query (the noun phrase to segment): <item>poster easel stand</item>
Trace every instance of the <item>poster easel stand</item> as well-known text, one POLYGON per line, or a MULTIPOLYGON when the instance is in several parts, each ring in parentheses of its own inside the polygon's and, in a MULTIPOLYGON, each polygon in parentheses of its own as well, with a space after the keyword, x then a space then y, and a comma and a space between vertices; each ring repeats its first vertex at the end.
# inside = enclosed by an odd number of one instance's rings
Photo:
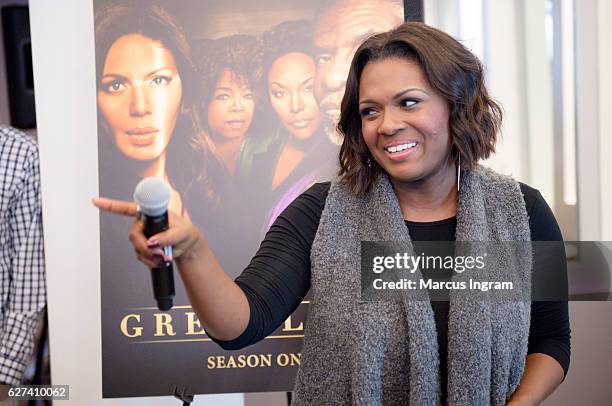
POLYGON ((183 402, 183 406, 190 406, 194 399, 194 395, 192 394, 188 394, 187 392, 187 388, 185 387, 179 390, 179 387, 175 385, 174 388, 174 397, 183 402))

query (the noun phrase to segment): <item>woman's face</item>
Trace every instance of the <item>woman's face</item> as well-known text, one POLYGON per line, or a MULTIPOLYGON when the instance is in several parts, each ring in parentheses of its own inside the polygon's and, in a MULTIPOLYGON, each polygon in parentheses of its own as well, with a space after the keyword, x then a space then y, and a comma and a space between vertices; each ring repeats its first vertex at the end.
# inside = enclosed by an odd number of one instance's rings
POLYGON ((359 112, 362 122, 362 131, 364 140, 377 163, 396 181, 411 182, 422 180, 442 170, 448 162, 451 145, 449 129, 449 110, 446 100, 431 88, 421 68, 417 63, 401 58, 389 58, 368 63, 362 72, 359 90, 359 112))
POLYGON ((158 158, 165 150, 172 135, 181 106, 182 88, 181 78, 170 51, 160 42, 139 34, 128 34, 117 39, 110 48, 105 59, 101 81, 97 96, 98 106, 111 130, 117 147, 121 152, 130 158, 140 160, 150 160, 158 158))
POLYGON ((303 53, 288 53, 275 60, 268 71, 268 88, 270 101, 283 125, 292 136, 302 140, 309 138, 316 130, 320 123, 320 112, 318 104, 314 96, 314 83, 316 68, 313 58, 303 53))
POLYGON ((255 104, 253 94, 249 84, 247 80, 234 74, 226 68, 222 73, 214 90, 213 97, 209 103, 207 112, 208 126, 213 133, 221 135, 226 138, 236 138, 243 137, 250 127, 253 117, 255 104))

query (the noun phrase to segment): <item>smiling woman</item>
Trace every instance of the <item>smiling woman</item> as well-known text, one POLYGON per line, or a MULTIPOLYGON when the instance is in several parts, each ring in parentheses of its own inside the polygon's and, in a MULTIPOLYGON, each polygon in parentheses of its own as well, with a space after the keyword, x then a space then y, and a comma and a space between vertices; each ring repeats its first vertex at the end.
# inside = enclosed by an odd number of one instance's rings
POLYGON ((338 128, 345 137, 340 156, 343 179, 357 194, 366 193, 378 176, 385 172, 405 184, 419 185, 436 176, 438 182, 455 181, 455 167, 460 161, 465 169, 473 169, 479 160, 488 158, 494 152, 502 117, 501 107, 489 96, 484 84, 482 67, 478 59, 450 36, 426 31, 427 26, 420 29, 423 39, 416 36, 409 41, 399 37, 389 44, 387 38, 373 37, 357 50, 347 80, 347 88, 342 103, 345 114, 341 116, 338 128), (447 61, 452 57, 453 63, 447 61))
MULTIPOLYGON (((449 106, 445 99, 430 86, 419 65, 403 58, 387 58, 367 64, 362 73, 359 88, 359 113, 362 118, 361 128, 364 141, 375 162, 396 181, 409 182, 424 181, 426 177, 438 174, 441 178, 452 182, 454 169, 452 165, 447 165, 452 145, 449 129, 449 106)), ((412 217, 414 213, 407 213, 407 218, 412 217)), ((450 211, 446 217, 454 215, 450 211)))
MULTIPOLYGON (((206 167, 212 160, 196 114, 196 94, 189 88, 196 80, 195 68, 191 60, 190 49, 182 31, 174 19, 161 7, 138 2, 113 4, 98 11, 95 17, 99 124, 102 173, 103 179, 111 179, 113 193, 125 197, 130 195, 139 178, 153 176, 162 178, 172 189, 170 209, 178 213, 185 213, 182 195, 192 186, 195 176, 206 172, 206 167), (201 159, 189 159, 196 154, 205 156, 201 159)), ((209 185, 203 183, 204 187, 211 189, 209 185)))
MULTIPOLYGON (((501 108, 487 95, 481 63, 468 49, 447 34, 421 23, 407 22, 390 31, 369 37, 357 50, 351 64, 337 128, 344 137, 339 157, 341 165, 339 176, 328 183, 316 184, 291 202, 271 226, 249 266, 234 281, 226 275, 199 229, 179 218, 169 231, 148 239, 140 232, 131 233, 132 243, 142 262, 151 261, 169 244, 182 254, 176 261, 185 285, 191 288, 191 305, 210 337, 226 349, 241 349, 262 339, 275 330, 312 292, 292 405, 332 404, 439 405, 533 405, 541 403, 562 381, 569 367, 570 335, 567 302, 541 302, 466 295, 445 289, 444 300, 435 300, 428 285, 414 294, 402 292, 402 300, 367 301, 362 295, 362 241, 398 242, 426 256, 454 256, 454 242, 485 241, 488 252, 506 260, 487 264, 487 275, 518 275, 524 293, 530 292, 532 276, 539 276, 538 267, 556 268, 560 283, 564 283, 566 264, 563 251, 552 255, 528 249, 520 252, 501 242, 563 241, 552 212, 537 190, 477 163, 493 153, 501 120, 501 108), (450 242, 451 251, 432 251, 419 244, 425 241, 450 242)), ((436 266, 435 276, 420 269, 413 274, 420 280, 452 281, 452 277, 436 266)), ((130 203, 103 200, 95 202, 100 208, 118 213, 130 203)), ((461 255, 477 254, 468 247, 461 255)))

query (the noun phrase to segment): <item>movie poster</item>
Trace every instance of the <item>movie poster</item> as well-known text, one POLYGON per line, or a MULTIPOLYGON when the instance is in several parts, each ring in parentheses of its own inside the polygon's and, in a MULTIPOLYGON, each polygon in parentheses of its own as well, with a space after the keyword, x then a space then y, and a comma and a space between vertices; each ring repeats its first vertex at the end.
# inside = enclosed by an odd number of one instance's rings
MULTIPOLYGON (((120 1, 94 0, 100 195, 131 201, 134 187, 145 176, 161 177, 173 191, 169 209, 190 219, 206 236, 218 260, 229 275, 236 278, 247 265, 272 222, 293 199, 316 182, 329 181, 337 170, 339 138, 334 131, 349 65, 356 47, 370 34, 390 29, 403 21, 404 12, 401 0, 326 1, 265 0, 255 1, 120 1)), ((101 253, 103 397, 172 395, 175 387, 193 393, 291 391, 298 366, 308 304, 307 296, 292 316, 264 341, 238 351, 226 352, 208 338, 188 302, 179 275, 175 273, 176 296, 173 309, 164 313, 155 307, 149 272, 136 258, 127 237, 133 219, 101 213, 101 253)))

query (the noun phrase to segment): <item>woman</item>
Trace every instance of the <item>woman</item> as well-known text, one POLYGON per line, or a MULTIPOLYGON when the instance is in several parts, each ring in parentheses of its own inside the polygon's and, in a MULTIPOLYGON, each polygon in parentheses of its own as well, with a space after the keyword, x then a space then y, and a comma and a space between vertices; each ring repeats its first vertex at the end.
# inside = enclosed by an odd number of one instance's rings
MULTIPOLYGON (((549 258, 505 252, 503 241, 562 240, 555 218, 538 191, 478 165, 478 161, 493 153, 502 112, 486 93, 481 64, 469 50, 448 35, 424 24, 411 22, 385 33, 374 35, 359 47, 352 62, 338 126, 344 138, 340 153, 340 176, 330 184, 317 184, 293 202, 275 222, 251 264, 234 283, 213 260, 203 235, 187 222, 175 217, 171 230, 146 240, 135 223, 131 236, 144 263, 155 264, 162 258, 162 246, 174 245, 182 278, 192 293, 192 304, 208 333, 226 349, 239 348, 263 338, 297 306, 310 287, 312 296, 293 404, 373 404, 528 405, 539 404, 560 384, 569 365, 569 326, 566 302, 484 302, 451 293, 447 307, 426 300, 360 301, 360 241, 492 241, 511 260, 495 264, 499 269, 513 265, 516 273, 529 279, 532 261, 553 261, 562 276, 565 266, 564 255, 549 258)), ((129 215, 136 213, 132 203, 97 200, 96 206, 129 215)))
POLYGON ((268 214, 263 224, 264 235, 281 211, 301 193, 317 181, 328 178, 335 170, 334 157, 337 153, 337 149, 328 139, 322 131, 321 125, 321 114, 318 103, 314 96, 314 84, 316 69, 312 46, 312 26, 306 21, 285 21, 263 34, 263 67, 265 74, 266 92, 271 112, 266 116, 276 115, 277 120, 267 120, 271 122, 277 122, 276 128, 272 129, 273 136, 267 146, 253 156, 250 184, 260 193, 266 194, 267 198, 263 204, 268 214))
POLYGON ((108 187, 124 196, 130 196, 139 178, 154 176, 161 177, 172 189, 170 209, 178 213, 184 213, 183 194, 198 175, 206 179, 206 169, 203 163, 212 161, 197 118, 196 97, 192 84, 196 82, 195 67, 191 59, 189 46, 182 31, 174 19, 161 7, 138 2, 113 4, 98 11, 95 17, 98 92, 97 97, 99 111, 102 188, 108 187), (124 185, 118 185, 123 178, 124 185))
MULTIPOLYGON (((320 138, 315 133, 320 129, 321 115, 318 104, 314 96, 314 79, 316 72, 316 66, 312 54, 312 29, 306 21, 289 21, 281 24, 263 34, 264 64, 266 79, 268 101, 279 122, 279 126, 276 130, 275 142, 271 143, 272 149, 267 154, 267 158, 272 158, 273 162, 269 176, 269 190, 276 190, 304 160, 307 154, 320 138)), ((265 175, 258 171, 259 175, 265 175)))
POLYGON ((200 50, 200 66, 205 97, 201 104, 202 108, 202 115, 206 118, 205 127, 210 136, 216 153, 230 175, 236 175, 247 162, 249 158, 246 153, 245 147, 248 143, 250 130, 255 112, 255 96, 253 90, 253 85, 257 78, 259 70, 257 60, 259 45, 258 41, 253 37, 245 35, 234 35, 207 42, 200 50))

